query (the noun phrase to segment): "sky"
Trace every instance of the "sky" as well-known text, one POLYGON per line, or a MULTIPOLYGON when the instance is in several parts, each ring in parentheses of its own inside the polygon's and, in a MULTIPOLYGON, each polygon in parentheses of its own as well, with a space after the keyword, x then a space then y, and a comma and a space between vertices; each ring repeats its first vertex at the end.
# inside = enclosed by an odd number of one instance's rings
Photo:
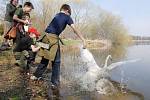
MULTIPOLYGON (((150 36, 150 0, 90 0, 102 8, 110 12, 111 12, 116 15, 121 17, 123 21, 123 22, 129 31, 129 34, 144 36, 150 36)), ((4 0, 0 0, 0 4, 2 4, 2 1, 4 0)), ((32 0, 30 1, 34 1, 36 0, 32 0)))
POLYGON ((130 34, 137 35, 146 36, 150 36, 150 0, 91 0, 102 8, 110 12, 112 12, 112 13, 121 17, 125 25, 129 31, 130 34))

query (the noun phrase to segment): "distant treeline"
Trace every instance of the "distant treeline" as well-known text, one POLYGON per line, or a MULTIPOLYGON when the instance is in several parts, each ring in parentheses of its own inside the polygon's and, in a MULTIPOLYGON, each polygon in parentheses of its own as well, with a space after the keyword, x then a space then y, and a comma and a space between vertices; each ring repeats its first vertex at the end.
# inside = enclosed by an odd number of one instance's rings
MULTIPOLYGON (((35 8, 32 13, 31 16, 32 22, 33 24, 32 25, 37 28, 40 33, 43 34, 45 29, 50 22, 52 20, 56 13, 58 13, 62 4, 66 3, 70 5, 71 5, 72 10, 72 14, 71 16, 73 19, 76 27, 86 39, 103 39, 112 40, 110 41, 114 44, 127 45, 131 42, 132 39, 128 33, 128 31, 123 22, 120 16, 114 15, 113 12, 109 12, 105 10, 98 6, 94 3, 89 0, 37 0, 35 3, 35 0, 31 0, 34 4, 35 8)), ((61 36, 65 38, 74 39, 78 39, 72 32, 68 26, 66 29, 61 36)), ((2 14, 3 13, 0 13, 0 17, 2 14)))
POLYGON ((131 36, 133 40, 150 40, 150 37, 146 36, 131 36))

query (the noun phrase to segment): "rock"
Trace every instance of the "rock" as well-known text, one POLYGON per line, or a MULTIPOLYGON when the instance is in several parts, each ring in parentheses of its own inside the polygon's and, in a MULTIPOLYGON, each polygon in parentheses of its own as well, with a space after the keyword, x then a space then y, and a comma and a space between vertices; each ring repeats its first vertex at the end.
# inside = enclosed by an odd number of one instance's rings
POLYGON ((107 79, 100 79, 96 84, 96 91, 101 94, 107 95, 111 95, 117 92, 117 90, 111 82, 107 79))

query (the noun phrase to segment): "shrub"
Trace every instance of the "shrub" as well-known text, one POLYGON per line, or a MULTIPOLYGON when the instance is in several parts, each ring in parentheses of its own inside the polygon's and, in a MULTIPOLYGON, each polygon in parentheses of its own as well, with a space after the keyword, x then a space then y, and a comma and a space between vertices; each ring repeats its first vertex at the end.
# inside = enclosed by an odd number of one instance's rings
POLYGON ((3 35, 4 29, 4 28, 3 24, 0 24, 0 35, 3 35))

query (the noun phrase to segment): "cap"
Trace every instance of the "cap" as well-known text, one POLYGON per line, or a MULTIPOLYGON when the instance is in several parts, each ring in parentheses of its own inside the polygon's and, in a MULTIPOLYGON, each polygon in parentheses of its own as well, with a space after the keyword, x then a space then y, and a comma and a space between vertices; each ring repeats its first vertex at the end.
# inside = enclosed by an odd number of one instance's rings
POLYGON ((37 38, 41 35, 40 34, 37 30, 36 28, 32 27, 30 27, 28 31, 30 34, 35 34, 37 38))

